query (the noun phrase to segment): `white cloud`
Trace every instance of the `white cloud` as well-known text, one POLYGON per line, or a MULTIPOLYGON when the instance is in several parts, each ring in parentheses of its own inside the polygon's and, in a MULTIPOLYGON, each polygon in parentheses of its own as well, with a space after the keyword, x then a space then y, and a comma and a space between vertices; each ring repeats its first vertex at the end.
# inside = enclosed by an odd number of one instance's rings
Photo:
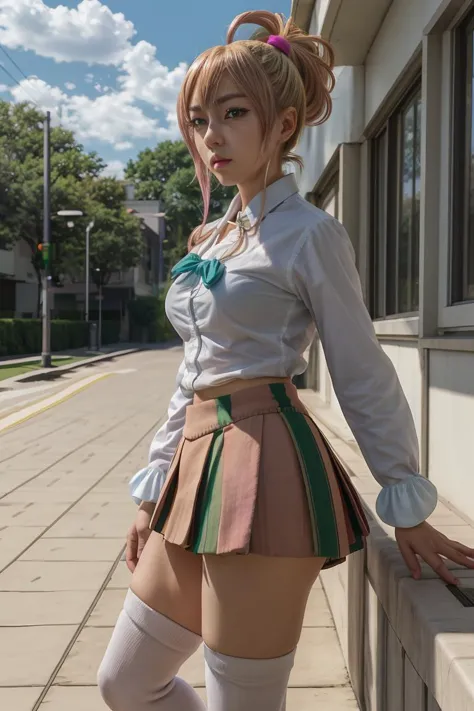
POLYGON ((122 66, 124 74, 119 76, 118 80, 124 90, 137 99, 147 102, 157 108, 163 108, 169 111, 174 111, 178 94, 188 66, 183 62, 171 71, 156 58, 156 47, 145 41, 140 41, 137 45, 133 46, 126 52, 122 66))
POLYGON ((70 99, 69 97, 57 87, 53 87, 37 77, 32 76, 27 80, 22 80, 19 85, 11 88, 11 94, 16 102, 22 102, 34 99, 37 104, 44 109, 51 111, 52 115, 57 117, 59 108, 70 99))
POLYGON ((130 96, 124 92, 106 94, 93 98, 83 95, 70 96, 57 87, 53 87, 40 79, 31 77, 28 81, 24 80, 11 90, 15 102, 28 100, 31 96, 43 109, 51 111, 54 121, 60 121, 66 127, 74 131, 80 141, 84 141, 93 139, 103 141, 113 145, 128 142, 137 138, 155 140, 162 136, 168 137, 168 127, 161 127, 156 119, 146 115, 141 107, 135 106, 130 96))
POLYGON ((124 175, 125 165, 122 161, 116 160, 111 160, 101 174, 105 177, 114 177, 119 179, 123 179, 124 175))
POLYGON ((77 4, 77 8, 69 8, 63 5, 51 7, 41 0, 0 0, 0 42, 12 49, 21 48, 34 51, 38 55, 51 58, 58 62, 85 61, 90 64, 117 65, 121 63, 135 33, 134 25, 121 13, 114 13, 99 0, 83 0, 77 4))
POLYGON ((9 88, 8 86, 4 84, 0 84, 0 93, 1 93, 5 92, 9 90, 9 88))
POLYGON ((118 151, 130 149, 138 138, 153 141, 179 138, 176 110, 176 100, 187 69, 183 62, 171 69, 161 63, 156 56, 156 47, 143 40, 132 46, 131 39, 135 33, 133 25, 120 13, 114 13, 99 0, 81 0, 75 10, 61 5, 51 8, 43 0, 0 0, 0 41, 11 47, 22 47, 59 61, 81 60, 90 64, 115 65, 119 71, 116 90, 101 82, 92 71, 85 74, 84 81, 93 86, 99 96, 70 95, 78 87, 71 81, 66 82, 63 89, 52 86, 35 76, 10 90, 15 102, 33 100, 43 108, 51 111, 53 117, 75 132, 80 141, 99 140, 112 144, 118 151), (161 122, 154 116, 149 116, 140 101, 164 113, 166 119, 161 122))
POLYGON ((124 142, 119 142, 114 145, 114 148, 118 151, 124 151, 133 148, 133 143, 129 141, 122 141, 124 142))

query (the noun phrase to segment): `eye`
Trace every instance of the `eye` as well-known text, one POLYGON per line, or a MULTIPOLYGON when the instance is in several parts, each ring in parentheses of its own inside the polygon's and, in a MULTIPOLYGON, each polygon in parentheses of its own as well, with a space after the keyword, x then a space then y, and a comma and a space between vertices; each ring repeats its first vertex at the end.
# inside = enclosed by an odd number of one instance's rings
POLYGON ((191 118, 189 122, 190 126, 194 128, 200 128, 205 125, 206 122, 204 118, 191 118))
POLYGON ((243 116, 249 112, 248 109, 238 108, 231 108, 226 111, 226 118, 232 118, 230 119, 238 118, 243 116))

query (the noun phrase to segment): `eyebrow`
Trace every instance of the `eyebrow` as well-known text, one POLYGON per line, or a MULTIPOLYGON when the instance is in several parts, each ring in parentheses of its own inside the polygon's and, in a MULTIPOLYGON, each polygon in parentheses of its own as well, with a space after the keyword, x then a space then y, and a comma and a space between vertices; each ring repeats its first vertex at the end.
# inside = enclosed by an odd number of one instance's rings
MULTIPOLYGON (((229 93, 218 98, 215 102, 218 106, 230 100, 238 98, 248 98, 247 96, 241 93, 229 93)), ((199 111, 203 108, 199 105, 194 105, 189 107, 189 112, 195 111, 199 111)))

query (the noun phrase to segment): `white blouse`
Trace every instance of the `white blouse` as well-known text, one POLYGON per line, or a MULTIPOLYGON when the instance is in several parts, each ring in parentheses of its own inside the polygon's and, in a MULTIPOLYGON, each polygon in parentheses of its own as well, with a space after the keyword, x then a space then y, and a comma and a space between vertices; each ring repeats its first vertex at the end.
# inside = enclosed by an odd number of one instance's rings
MULTIPOLYGON (((377 515, 390 526, 409 527, 425 521, 437 504, 437 492, 433 484, 419 474, 419 449, 413 418, 392 362, 381 347, 364 303, 351 242, 340 223, 299 196, 295 177, 291 173, 267 187, 263 220, 256 235, 249 234, 245 250, 224 261, 225 275, 208 289, 196 271, 180 274, 172 284, 166 299, 166 314, 184 342, 184 358, 179 370, 166 421, 156 434, 150 448, 149 465, 134 476, 129 486, 135 501, 156 501, 182 433, 187 405, 191 403, 195 391, 228 382, 236 378, 291 377, 303 373, 307 367, 304 354, 318 332, 337 397, 348 423, 375 478, 383 487, 377 499, 377 515)), ((222 219, 210 225, 211 236, 192 250, 204 260, 221 259, 237 241, 239 232, 236 227, 217 243, 221 226, 240 217, 253 226, 261 215, 262 193, 240 214, 241 203, 238 195, 222 219)))

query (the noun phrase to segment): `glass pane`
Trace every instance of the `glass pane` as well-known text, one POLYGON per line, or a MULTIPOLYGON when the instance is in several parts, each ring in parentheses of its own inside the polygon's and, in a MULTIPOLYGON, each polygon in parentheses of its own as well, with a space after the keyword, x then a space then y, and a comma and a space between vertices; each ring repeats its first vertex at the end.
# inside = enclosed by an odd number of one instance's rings
POLYGON ((421 113, 422 109, 421 102, 421 97, 416 100, 416 118, 415 135, 414 158, 414 209, 413 232, 412 259, 412 270, 411 274, 412 286, 411 310, 416 311, 419 307, 419 244, 420 222, 420 204, 421 182, 421 113))
POLYGON ((374 141, 374 150, 375 154, 373 182, 374 201, 373 244, 373 287, 372 294, 373 316, 377 318, 385 316, 385 248, 387 215, 386 192, 386 167, 387 129, 374 141))
POLYGON ((414 158, 416 150, 415 129, 416 115, 415 104, 411 104, 402 115, 402 147, 400 199, 398 240, 398 308, 398 312, 402 313, 410 311, 412 307, 412 286, 411 282, 412 264, 412 241, 414 217, 414 190, 415 174, 414 167, 415 163, 414 158))
MULTIPOLYGON (((472 65, 469 72, 470 92, 470 117, 468 117, 471 127, 471 134, 468 158, 469 162, 469 212, 468 231, 464 251, 465 266, 464 293, 464 299, 474 299, 474 124, 474 83, 473 79, 474 71, 474 52, 472 52, 472 65)), ((470 40, 472 47, 473 37, 471 32, 470 40)))

